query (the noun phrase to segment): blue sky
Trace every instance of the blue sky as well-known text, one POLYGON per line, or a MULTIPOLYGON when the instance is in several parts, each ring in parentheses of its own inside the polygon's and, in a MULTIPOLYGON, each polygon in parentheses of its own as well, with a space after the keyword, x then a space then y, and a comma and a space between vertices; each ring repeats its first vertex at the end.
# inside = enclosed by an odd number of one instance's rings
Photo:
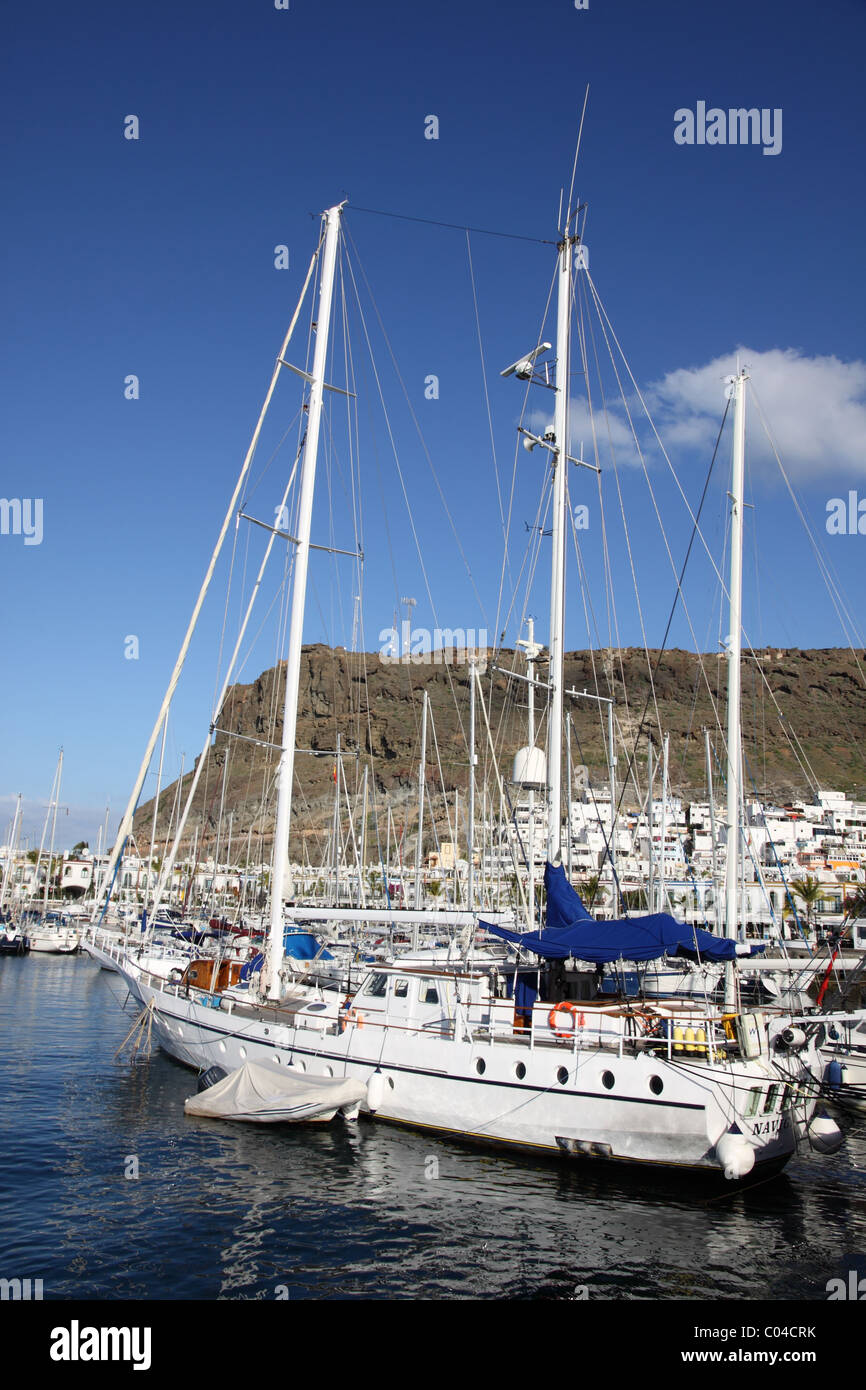
MULTIPOLYGON (((368 4, 156 3, 139 7, 14 3, 4 15, 4 187, 2 496, 43 501, 42 544, 0 535, 4 666, 0 814, 4 828, 18 790, 29 800, 31 836, 63 743, 68 836, 91 838, 108 798, 114 825, 132 781, 307 266, 321 209, 346 197, 346 225, 371 286, 453 519, 452 531, 393 373, 387 381, 435 610, 431 608, 392 466, 364 455, 365 645, 373 650, 400 594, 416 595, 418 624, 494 630, 503 550, 465 233, 353 211, 362 207, 536 237, 536 242, 470 235, 501 489, 509 491, 522 390, 498 371, 535 342, 553 267, 558 193, 568 183, 583 89, 591 88, 576 188, 586 202, 591 274, 641 389, 651 400, 687 496, 699 497, 722 404, 722 379, 741 346, 807 519, 855 613, 864 571, 866 535, 826 535, 827 499, 866 494, 866 383, 862 257, 865 6, 858 0, 707 7, 672 0, 509 3, 368 4), (698 105, 782 109, 782 149, 675 144, 674 112, 698 105), (140 377, 140 400, 123 399, 127 374, 140 377), (126 115, 140 117, 140 139, 123 139, 126 115), (275 245, 289 246, 289 270, 274 269, 275 245), (124 638, 138 636, 139 660, 124 659, 124 638), (439 376, 439 399, 424 399, 428 374, 439 376), (439 139, 424 139, 427 115, 439 117, 439 139)), ((746 628, 755 642, 801 647, 847 644, 800 523, 757 432, 750 450, 753 531, 747 541, 746 628)), ((168 733, 169 776, 200 748, 207 725, 226 585, 222 569, 168 733)), ((673 596, 672 575, 626 440, 620 460, 649 644, 660 642, 673 596)), ((352 577, 323 560, 310 609, 309 640, 350 642, 352 577)), ((716 647, 720 599, 710 564, 697 554, 689 573, 691 626, 677 619, 671 645, 716 647)), ((521 454, 509 550, 518 571, 541 480, 538 453, 521 454)), ((647 459, 674 560, 685 554, 690 525, 659 455, 647 459)), ((640 644, 637 612, 621 538, 614 547, 621 639, 640 644)), ((705 515, 707 543, 721 555, 727 446, 722 446, 705 515)), ((595 498, 573 481, 592 506, 583 548, 598 613, 605 610, 595 498)), ((283 383, 267 449, 288 426, 298 401, 283 383)), ((569 599, 568 646, 587 644, 581 599, 569 599)), ((282 452, 250 507, 273 515, 270 482, 292 459, 282 452)), ((242 674, 249 681, 275 658, 267 633, 242 674)), ((546 603, 540 582, 528 601, 546 640, 546 603)), ((336 501, 334 543, 352 544, 348 517, 336 501)), ((605 516, 618 526, 618 503, 605 465, 605 516)))

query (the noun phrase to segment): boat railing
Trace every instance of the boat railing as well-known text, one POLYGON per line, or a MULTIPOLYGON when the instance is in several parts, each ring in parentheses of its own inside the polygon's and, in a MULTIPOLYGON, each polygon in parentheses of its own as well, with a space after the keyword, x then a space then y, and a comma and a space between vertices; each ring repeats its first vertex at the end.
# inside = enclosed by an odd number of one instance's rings
POLYGON ((742 1052, 742 1040, 737 1030, 737 1014, 718 1015, 690 1007, 633 1007, 619 1003, 599 1006, 567 1001, 555 1006, 547 1003, 533 1006, 532 1014, 515 1013, 512 1001, 493 1001, 472 1005, 467 1014, 472 1041, 494 1046, 522 1044, 530 1049, 555 1048, 576 1054, 588 1050, 601 1050, 621 1056, 643 1052, 675 1061, 694 1060, 716 1065, 742 1052))

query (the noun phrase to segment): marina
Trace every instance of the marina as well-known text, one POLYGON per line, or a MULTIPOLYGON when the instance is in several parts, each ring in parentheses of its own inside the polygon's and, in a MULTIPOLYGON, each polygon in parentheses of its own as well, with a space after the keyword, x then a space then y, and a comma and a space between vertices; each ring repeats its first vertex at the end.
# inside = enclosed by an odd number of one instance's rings
MULTIPOLYGON (((229 1300, 224 1371, 278 1349, 283 1323, 242 1321, 251 1306, 299 1300, 662 1304, 662 1373, 688 1359, 829 1361, 783 1339, 818 1335, 782 1311, 752 1329, 745 1308, 866 1299, 866 673, 856 492, 866 453, 866 366, 860 356, 854 238, 827 259, 834 314, 789 307, 797 263, 780 209, 808 185, 828 246, 849 215, 840 177, 803 140, 810 100, 794 75, 813 53, 798 37, 788 92, 738 96, 707 50, 722 107, 673 89, 698 61, 677 37, 642 109, 635 80, 660 39, 635 2, 620 72, 609 13, 499 6, 491 29, 470 6, 442 39, 407 10, 385 46, 367 43, 380 22, 338 1, 332 36, 308 10, 222 15, 181 82, 161 83, 191 35, 158 49, 116 40, 117 72, 137 75, 113 149, 93 131, 109 82, 108 41, 82 38, 64 154, 49 151, 24 83, 22 139, 50 183, 81 181, 68 206, 71 267, 43 293, 23 227, 11 230, 44 331, 70 363, 54 410, 34 398, 35 344, 22 345, 10 437, 48 499, 0 498, 0 562, 21 588, 4 607, 7 702, 0 766, 0 1300, 83 1305, 52 1330, 51 1361, 123 1360, 162 1374, 184 1302, 229 1300), (511 150, 491 136, 500 60, 513 75, 532 31, 545 33, 546 119, 515 121, 511 150), (728 1319, 735 1347, 718 1359, 693 1350, 728 1319), (152 1308, 107 1329, 101 1304, 152 1308), (98 175, 71 152, 79 120, 98 175), (103 407, 96 386, 113 373, 123 388, 103 407), (627 98, 636 148, 615 135, 627 98), (468 55, 495 37, 503 52, 478 65, 468 55), (575 64, 574 23, 593 41, 575 64)), ((594 1327, 602 1362, 614 1352, 610 1308, 594 1327)), ((36 191, 32 215, 45 223, 50 197, 36 191)))

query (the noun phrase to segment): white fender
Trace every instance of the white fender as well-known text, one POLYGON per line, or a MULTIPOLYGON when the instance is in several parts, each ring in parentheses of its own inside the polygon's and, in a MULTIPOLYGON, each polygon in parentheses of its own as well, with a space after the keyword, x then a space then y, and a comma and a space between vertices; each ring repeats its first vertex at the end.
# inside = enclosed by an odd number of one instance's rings
POLYGON ((755 1152, 743 1135, 726 1132, 715 1146, 717 1160, 722 1168, 726 1179, 737 1180, 746 1176, 754 1168, 755 1152))
POLYGON ((367 1105, 370 1111, 375 1113, 381 1105, 384 1098, 385 1086, 385 1079, 381 1071, 377 1070, 369 1079, 367 1085, 367 1105))
POLYGON ((808 1137, 814 1149, 823 1154, 832 1154, 837 1152, 844 1142, 843 1133, 833 1119, 826 1115, 815 1115, 808 1127, 808 1137))

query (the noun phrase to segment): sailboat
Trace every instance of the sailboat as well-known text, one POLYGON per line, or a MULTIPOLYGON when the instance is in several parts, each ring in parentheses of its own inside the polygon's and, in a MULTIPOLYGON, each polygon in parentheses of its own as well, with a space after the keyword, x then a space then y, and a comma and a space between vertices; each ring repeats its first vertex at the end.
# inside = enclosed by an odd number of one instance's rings
POLYGON ((76 925, 62 912, 48 908, 54 852, 57 812, 58 808, 64 755, 61 747, 45 820, 37 865, 37 875, 42 856, 49 818, 51 822, 51 833, 48 857, 45 869, 45 879, 41 915, 28 928, 30 952, 38 954, 76 954, 80 946, 80 934, 76 925))
MULTIPOLYGON (((544 930, 527 935, 490 925, 521 949, 513 961, 374 965, 354 992, 307 990, 296 982, 284 957, 284 930, 307 911, 287 909, 288 855, 303 626, 315 478, 336 261, 343 214, 343 204, 323 213, 315 349, 308 392, 295 551, 267 945, 260 971, 243 980, 232 970, 186 968, 165 980, 94 929, 87 947, 93 956, 118 969, 150 1018, 162 1048, 191 1068, 233 1076, 249 1064, 308 1082, 337 1078, 362 1083, 364 1115, 486 1144, 585 1161, 607 1161, 704 1172, 735 1180, 780 1169, 794 1153, 798 1137, 809 1131, 814 1145, 834 1146, 838 1130, 814 1119, 814 1099, 800 1084, 806 1072, 783 1018, 715 1008, 694 999, 640 1004, 597 996, 598 967, 605 959, 645 959, 677 949, 733 963, 737 943, 681 926, 659 914, 626 924, 627 936, 592 920, 565 879, 561 863, 561 804, 566 476, 568 466, 569 360, 575 254, 581 239, 569 211, 557 247, 557 324, 554 428, 540 442, 548 451, 553 501, 546 777, 549 902, 555 905, 544 930)), ((540 348, 508 370, 531 375, 540 348)), ((126 830, 123 824, 106 879, 115 871, 126 830)), ((165 710, 155 726, 149 757, 165 710)))

